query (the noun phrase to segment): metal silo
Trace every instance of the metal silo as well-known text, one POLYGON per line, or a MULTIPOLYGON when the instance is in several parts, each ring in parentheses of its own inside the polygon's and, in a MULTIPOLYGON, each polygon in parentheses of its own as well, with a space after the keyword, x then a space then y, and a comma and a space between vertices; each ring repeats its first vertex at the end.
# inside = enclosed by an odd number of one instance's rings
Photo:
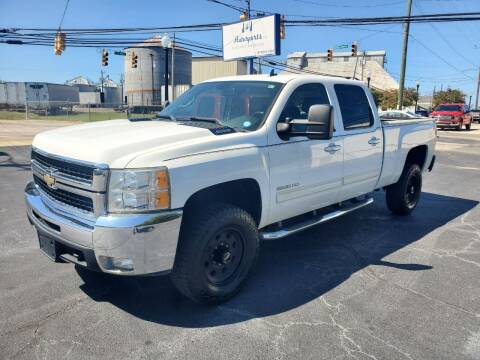
MULTIPOLYGON (((164 103, 165 63, 166 51, 162 46, 160 37, 155 37, 135 46, 125 49, 126 54, 124 63, 125 79, 125 94, 128 106, 141 106, 160 105, 164 103), (137 57, 137 68, 132 68, 132 57, 134 53, 137 57)), ((192 75, 192 56, 190 52, 176 46, 174 52, 174 76, 175 94, 178 95, 191 85, 192 75)), ((168 53, 169 83, 169 94, 168 98, 172 100, 172 48, 168 48, 168 53)))

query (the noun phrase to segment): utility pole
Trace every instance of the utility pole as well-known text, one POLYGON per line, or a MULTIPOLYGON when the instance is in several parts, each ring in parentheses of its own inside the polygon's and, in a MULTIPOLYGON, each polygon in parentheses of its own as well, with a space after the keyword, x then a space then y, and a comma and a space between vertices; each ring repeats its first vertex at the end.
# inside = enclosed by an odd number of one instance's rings
POLYGON ((120 74, 120 79, 119 83, 120 81, 121 91, 121 104, 124 104, 124 75, 122 74, 120 74))
POLYGON ((475 109, 478 110, 479 108, 479 100, 480 84, 480 66, 479 68, 477 84, 476 99, 476 104, 475 109))
POLYGON ((101 85, 100 102, 103 106, 104 100, 104 83, 105 79, 103 70, 101 70, 101 78, 100 76, 101 85))
POLYGON ((175 45, 175 31, 173 34, 172 48, 171 61, 171 77, 172 95, 172 101, 175 100, 175 74, 175 45))
MULTIPOLYGON (((403 107, 404 90, 405 80, 405 74, 406 68, 407 54, 409 34, 409 29, 410 23, 409 19, 403 24, 403 37, 402 54, 400 74, 399 94, 397 107, 400 111, 403 107)), ((412 0, 407 0, 407 17, 410 18, 411 14, 412 0)))
MULTIPOLYGON (((249 60, 249 74, 252 75, 254 71, 254 60, 255 59, 251 58, 249 60)), ((246 0, 247 4, 248 21, 249 20, 251 19, 251 0, 246 0)))
POLYGON ((431 109, 433 109, 434 99, 436 91, 436 87, 434 85, 432 96, 431 105, 431 109))

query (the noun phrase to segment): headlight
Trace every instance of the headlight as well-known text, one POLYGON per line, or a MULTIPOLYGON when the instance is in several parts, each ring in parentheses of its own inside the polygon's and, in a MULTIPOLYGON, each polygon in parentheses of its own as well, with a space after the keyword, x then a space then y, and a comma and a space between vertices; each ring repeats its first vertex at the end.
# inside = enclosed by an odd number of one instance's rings
POLYGON ((143 212, 162 209, 166 209, 170 207, 170 192, 168 170, 164 167, 160 168, 150 169, 112 170, 110 176, 108 194, 108 212, 143 212))

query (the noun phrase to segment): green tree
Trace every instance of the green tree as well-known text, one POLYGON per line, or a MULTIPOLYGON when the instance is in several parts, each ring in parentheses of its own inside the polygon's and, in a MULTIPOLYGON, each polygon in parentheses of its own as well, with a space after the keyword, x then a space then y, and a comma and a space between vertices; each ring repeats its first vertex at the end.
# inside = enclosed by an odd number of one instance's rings
MULTIPOLYGON (((377 102, 377 106, 382 109, 391 109, 397 107, 399 90, 395 89, 391 89, 393 90, 388 90, 381 92, 377 90, 377 95, 373 94, 377 102)), ((416 89, 412 88, 405 88, 404 91, 404 99, 403 106, 411 106, 415 104, 417 97, 416 89)))
POLYGON ((447 90, 436 92, 434 96, 433 101, 434 107, 442 103, 464 103, 465 101, 465 93, 458 89, 454 89, 448 88, 447 90))

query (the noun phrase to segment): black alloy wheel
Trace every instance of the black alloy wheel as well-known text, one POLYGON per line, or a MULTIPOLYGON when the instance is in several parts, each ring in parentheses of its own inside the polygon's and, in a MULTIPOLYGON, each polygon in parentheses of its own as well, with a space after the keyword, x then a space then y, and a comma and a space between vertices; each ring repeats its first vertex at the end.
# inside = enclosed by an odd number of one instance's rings
POLYGON ((217 234, 210 239, 205 249, 203 256, 204 274, 208 282, 213 285, 220 286, 224 285, 235 276, 243 257, 244 243, 245 240, 240 232, 232 228, 225 228, 220 230, 217 234))
POLYGON ((418 164, 407 163, 404 168, 402 174, 397 182, 397 183, 391 185, 386 188, 386 200, 389 210, 395 214, 400 215, 409 215, 418 204, 421 195, 422 183, 422 170, 418 164))
POLYGON ((408 178, 407 182, 405 196, 405 202, 408 208, 413 209, 416 205, 419 199, 421 191, 421 177, 419 173, 414 173, 408 178))

